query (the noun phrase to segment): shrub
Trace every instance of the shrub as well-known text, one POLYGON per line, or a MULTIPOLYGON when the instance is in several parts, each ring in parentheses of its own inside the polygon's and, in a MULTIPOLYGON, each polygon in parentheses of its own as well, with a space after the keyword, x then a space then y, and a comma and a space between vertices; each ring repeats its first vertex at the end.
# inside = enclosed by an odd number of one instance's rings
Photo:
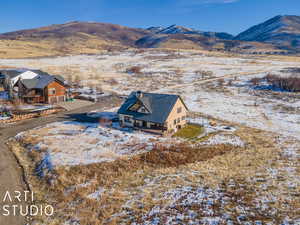
POLYGON ((211 71, 198 70, 194 72, 198 75, 201 75, 203 77, 209 77, 213 76, 213 72, 211 71))
POLYGON ((117 85, 118 83, 118 81, 116 79, 112 78, 108 80, 107 83, 111 85, 117 85))
POLYGON ((142 68, 138 66, 134 66, 129 68, 125 71, 128 73, 138 74, 141 73, 142 68))
POLYGON ((252 85, 256 86, 259 85, 260 81, 261 83, 261 78, 254 77, 256 78, 253 78, 249 81, 253 84, 252 85))
POLYGON ((233 82, 233 80, 231 79, 229 79, 227 84, 228 86, 232 86, 233 82))
POLYGON ((225 80, 222 78, 220 79, 218 79, 217 84, 218 82, 218 86, 222 86, 224 84, 225 80))
POLYGON ((268 74, 269 75, 265 76, 265 79, 269 84, 281 89, 292 92, 296 92, 300 91, 300 77, 295 76, 283 77, 282 77, 278 75, 268 74))

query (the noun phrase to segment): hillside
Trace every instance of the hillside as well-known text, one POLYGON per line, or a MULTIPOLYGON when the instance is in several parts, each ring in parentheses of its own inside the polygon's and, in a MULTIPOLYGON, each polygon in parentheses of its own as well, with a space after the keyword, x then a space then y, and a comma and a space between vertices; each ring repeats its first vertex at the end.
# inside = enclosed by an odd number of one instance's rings
POLYGON ((71 22, 64 24, 53 25, 43 27, 0 34, 0 58, 17 58, 54 56, 84 54, 96 54, 105 50, 120 50, 130 48, 163 48, 184 49, 228 51, 233 52, 251 54, 263 54, 267 53, 271 54, 278 53, 282 54, 287 52, 296 53, 300 51, 300 17, 296 16, 277 16, 263 23, 253 27, 235 37, 230 34, 223 32, 211 32, 201 31, 181 26, 174 25, 166 27, 151 27, 147 29, 130 28, 123 26, 105 23, 91 22, 71 22))
POLYGON ((265 22, 252 27, 236 36, 235 40, 249 41, 253 41, 269 43, 273 44, 280 48, 291 50, 300 50, 300 16, 277 16, 265 22))
POLYGON ((259 53, 273 52, 281 51, 272 45, 273 44, 254 42, 247 42, 235 40, 227 40, 219 38, 205 36, 207 35, 196 33, 198 34, 173 33, 169 34, 159 33, 148 35, 136 41, 136 46, 142 48, 160 48, 183 49, 205 50, 212 51, 210 50, 219 51, 227 51, 241 53, 259 53))
POLYGON ((0 46, 2 50, 0 53, 0 57, 9 58, 14 58, 60 55, 72 54, 89 53, 96 53, 102 50, 113 49, 119 49, 133 47, 135 41, 149 33, 148 31, 141 29, 130 28, 118 25, 104 23, 84 22, 71 22, 66 24, 54 25, 33 29, 5 33, 0 35, 0 46))
POLYGON ((163 48, 184 49, 207 50, 227 51, 241 53, 270 53, 281 52, 283 51, 269 43, 251 42, 242 41, 238 40, 234 40, 234 36, 230 34, 223 32, 206 32, 193 29, 181 26, 174 25, 167 27, 151 27, 146 30, 150 32, 150 34, 145 36, 135 42, 137 47, 146 48, 163 48))
POLYGON ((194 49, 205 49, 209 50, 214 49, 221 49, 223 50, 227 48, 226 40, 234 39, 232 35, 226 33, 210 32, 205 32, 181 26, 173 25, 166 27, 151 27, 147 29, 151 34, 147 35, 136 41, 136 46, 146 48, 157 48, 161 47, 168 48, 194 49))

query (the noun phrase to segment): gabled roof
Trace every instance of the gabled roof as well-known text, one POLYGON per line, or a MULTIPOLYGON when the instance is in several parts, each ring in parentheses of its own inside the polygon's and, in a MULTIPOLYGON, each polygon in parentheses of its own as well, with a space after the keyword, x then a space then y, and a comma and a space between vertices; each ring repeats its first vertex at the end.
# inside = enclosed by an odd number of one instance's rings
POLYGON ((150 122, 158 123, 163 124, 167 119, 175 104, 178 99, 182 100, 179 95, 163 94, 150 93, 138 92, 132 92, 126 100, 122 105, 118 111, 118 114, 121 114, 133 116, 135 119, 150 122), (146 108, 151 113, 142 113, 134 111, 130 111, 129 108, 134 105, 139 100, 146 108))
POLYGON ((0 74, 4 75, 10 78, 11 79, 27 71, 26 69, 2 69, 4 70, 0 70, 0 74))
POLYGON ((51 82, 56 81, 65 85, 65 80, 60 76, 42 75, 40 75, 32 79, 23 79, 19 81, 28 89, 43 89, 51 83, 51 82))

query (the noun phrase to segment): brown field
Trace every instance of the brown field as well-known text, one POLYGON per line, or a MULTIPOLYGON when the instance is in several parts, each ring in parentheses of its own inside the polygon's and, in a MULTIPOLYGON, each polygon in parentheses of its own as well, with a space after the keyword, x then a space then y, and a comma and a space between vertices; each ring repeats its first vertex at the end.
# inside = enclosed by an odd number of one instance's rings
MULTIPOLYGON (((283 166, 279 162, 287 160, 283 157, 280 149, 273 143, 275 138, 272 134, 246 127, 241 127, 235 132, 247 145, 241 149, 228 145, 205 146, 191 147, 183 144, 170 148, 158 145, 153 151, 135 156, 110 162, 97 164, 60 167, 47 174, 42 180, 33 175, 36 163, 40 161, 41 154, 36 152, 25 153, 23 145, 35 144, 35 139, 24 139, 22 144, 14 142, 10 143, 11 148, 20 159, 25 168, 32 190, 38 194, 38 202, 46 202, 55 206, 56 212, 52 218, 34 218, 38 221, 42 221, 47 224, 60 224, 71 219, 80 221, 80 224, 118 224, 122 223, 129 224, 135 222, 140 223, 153 218, 147 213, 156 206, 168 206, 169 202, 162 198, 162 194, 179 187, 189 186, 193 187, 202 186, 209 190, 220 189, 230 200, 226 203, 226 207, 220 205, 219 200, 215 200, 214 211, 215 215, 221 215, 225 212, 229 213, 232 221, 236 223, 240 213, 236 207, 245 207, 252 216, 246 213, 248 221, 279 222, 286 216, 296 219, 299 208, 296 198, 289 200, 288 211, 285 204, 290 195, 297 192, 297 189, 291 193, 283 186, 281 191, 276 194, 275 187, 287 181, 284 174, 271 179, 268 174, 267 168, 279 169, 283 166), (276 214, 271 216, 271 211, 256 208, 256 199, 269 191, 274 193, 278 200, 276 204, 270 203, 269 207, 273 207, 277 210, 276 214), (92 199, 87 196, 98 190, 100 186, 104 191, 99 199, 92 199), (263 184, 267 185, 265 189, 259 188, 263 184)), ((175 210, 184 214, 190 209, 199 211, 204 210, 205 205, 197 204, 175 210)), ((165 218, 171 211, 167 214, 162 212, 157 215, 161 218, 165 218)))

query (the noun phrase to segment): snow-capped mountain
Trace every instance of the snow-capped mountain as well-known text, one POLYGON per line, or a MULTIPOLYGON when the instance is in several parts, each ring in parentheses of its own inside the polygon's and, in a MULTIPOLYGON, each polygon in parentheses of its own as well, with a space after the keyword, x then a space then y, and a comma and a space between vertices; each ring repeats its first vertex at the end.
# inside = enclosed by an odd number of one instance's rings
POLYGON ((162 26, 156 27, 151 27, 147 29, 149 31, 154 34, 197 34, 202 35, 206 37, 213 38, 217 38, 229 40, 233 39, 234 36, 230 34, 223 32, 206 32, 197 30, 190 28, 185 27, 176 25, 172 25, 168 27, 160 27, 162 26))
POLYGON ((277 16, 270 19, 263 23, 256 25, 245 31, 241 33, 234 38, 236 40, 246 41, 250 41, 265 42, 273 44, 283 48, 300 48, 300 16, 277 16))

